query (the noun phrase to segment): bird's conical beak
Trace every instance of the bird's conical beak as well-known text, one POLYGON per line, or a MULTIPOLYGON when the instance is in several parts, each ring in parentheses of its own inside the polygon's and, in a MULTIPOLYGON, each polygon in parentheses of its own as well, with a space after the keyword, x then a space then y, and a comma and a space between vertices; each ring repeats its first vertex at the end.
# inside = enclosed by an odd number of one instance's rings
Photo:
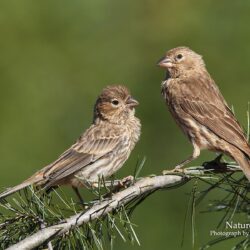
POLYGON ((139 105, 139 102, 131 96, 127 99, 126 104, 130 107, 134 107, 139 105))
POLYGON ((165 68, 169 68, 173 66, 172 60, 171 59, 167 57, 165 57, 161 58, 157 63, 157 66, 165 68))

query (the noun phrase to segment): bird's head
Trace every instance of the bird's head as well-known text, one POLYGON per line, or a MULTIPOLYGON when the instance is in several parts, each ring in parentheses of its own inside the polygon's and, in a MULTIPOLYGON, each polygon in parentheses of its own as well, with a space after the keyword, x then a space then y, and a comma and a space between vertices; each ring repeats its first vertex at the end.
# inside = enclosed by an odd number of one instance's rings
POLYGON ((196 53, 187 47, 178 47, 168 51, 165 56, 161 58, 157 64, 159 66, 166 69, 167 71, 170 75, 170 77, 178 77, 183 73, 188 73, 188 71, 196 70, 198 69, 202 69, 206 66, 202 58, 202 56, 196 53))
POLYGON ((103 89, 102 93, 100 95, 97 100, 95 105, 94 116, 94 120, 98 118, 103 119, 101 120, 106 120, 112 123, 124 123, 129 117, 134 116, 136 106, 139 105, 138 101, 133 98, 130 94, 128 89, 124 86, 120 85, 116 85, 114 86, 109 86, 103 89))

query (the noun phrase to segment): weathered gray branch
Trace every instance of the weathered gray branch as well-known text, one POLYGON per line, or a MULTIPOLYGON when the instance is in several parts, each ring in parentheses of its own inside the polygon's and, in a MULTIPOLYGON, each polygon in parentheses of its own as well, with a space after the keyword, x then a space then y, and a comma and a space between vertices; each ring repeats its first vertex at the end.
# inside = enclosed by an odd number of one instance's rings
MULTIPOLYGON (((194 176, 204 176, 204 169, 194 168, 190 168, 185 170, 183 174, 178 175, 174 174, 146 177, 142 178, 129 187, 113 195, 110 199, 106 199, 94 205, 84 213, 79 213, 75 215, 70 217, 63 222, 59 224, 55 225, 42 229, 36 233, 28 237, 16 244, 8 248, 9 250, 18 249, 32 249, 39 246, 44 243, 49 241, 51 239, 56 235, 61 235, 67 232, 71 229, 89 222, 101 217, 124 205, 125 205, 135 198, 143 196, 145 194, 150 193, 157 190, 166 188, 175 187, 183 184, 190 180, 194 176)), ((232 171, 236 171, 238 170, 235 166, 232 171)))

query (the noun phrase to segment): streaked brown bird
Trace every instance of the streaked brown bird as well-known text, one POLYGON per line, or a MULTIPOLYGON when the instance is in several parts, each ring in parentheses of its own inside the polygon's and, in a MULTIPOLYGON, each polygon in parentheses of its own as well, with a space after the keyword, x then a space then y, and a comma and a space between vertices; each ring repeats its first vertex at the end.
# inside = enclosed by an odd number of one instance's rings
POLYGON ((82 134, 78 140, 55 161, 42 169, 20 184, 14 187, 8 189, 4 192, 0 194, 1 199, 29 185, 33 184, 46 190, 61 185, 68 185, 73 187, 79 197, 78 187, 84 187, 84 179, 87 183, 98 182, 99 178, 106 178, 112 175, 124 165, 140 136, 140 131, 141 127, 139 119, 135 117, 135 107, 139 104, 130 94, 126 87, 118 85, 119 86, 109 86, 104 89, 95 103, 94 112, 93 124, 82 134))
POLYGON ((203 60, 201 56, 190 49, 186 47, 177 47, 167 52, 165 56, 158 61, 158 65, 166 70, 166 77, 162 84, 162 93, 172 115, 177 123, 189 139, 193 146, 193 154, 185 160, 175 167, 178 169, 196 158, 200 155, 200 150, 205 149, 224 153, 234 159, 240 166, 249 181, 250 179, 250 147, 245 136, 242 128, 232 112, 228 106, 219 89, 207 71, 203 60))

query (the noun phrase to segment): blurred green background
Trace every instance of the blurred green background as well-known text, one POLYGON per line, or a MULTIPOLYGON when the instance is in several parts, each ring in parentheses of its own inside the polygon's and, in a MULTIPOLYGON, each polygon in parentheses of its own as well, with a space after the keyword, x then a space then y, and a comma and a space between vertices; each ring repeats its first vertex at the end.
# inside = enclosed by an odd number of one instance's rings
MULTIPOLYGON (((190 154, 192 147, 171 118, 160 94, 160 84, 165 72, 156 67, 156 63, 166 50, 181 45, 189 46, 194 50, 203 55, 209 70, 230 105, 234 105, 236 114, 242 125, 246 126, 246 116, 247 104, 250 99, 249 82, 250 34, 249 30, 250 14, 250 2, 241 0, 235 1, 169 1, 151 0, 138 1, 130 0, 125 1, 109 0, 82 1, 50 0, 36 1, 26 0, 9 0, 0 2, 0 113, 1 117, 0 128, 0 184, 1 188, 17 184, 29 176, 35 171, 56 159, 91 123, 93 105, 97 96, 105 85, 119 83, 127 85, 133 94, 141 103, 136 112, 143 125, 141 139, 125 166, 117 175, 121 177, 132 173, 138 157, 147 156, 147 161, 141 175, 158 174, 165 168, 170 168, 190 154)), ((192 187, 191 183, 181 188, 156 193, 144 202, 135 212, 133 220, 138 226, 136 230, 140 239, 142 247, 125 243, 119 238, 116 242, 115 249, 180 249, 185 214, 188 204, 190 191, 192 187)), ((209 232, 215 228, 221 215, 199 213, 208 204, 207 199, 204 205, 197 208, 197 245, 205 244, 210 238, 209 232)), ((191 227, 188 219, 186 227, 183 249, 191 249, 191 227)), ((203 152, 201 157, 192 165, 199 164, 214 157, 213 153, 203 152)), ((233 242, 226 242, 212 249, 228 249, 233 242)))

